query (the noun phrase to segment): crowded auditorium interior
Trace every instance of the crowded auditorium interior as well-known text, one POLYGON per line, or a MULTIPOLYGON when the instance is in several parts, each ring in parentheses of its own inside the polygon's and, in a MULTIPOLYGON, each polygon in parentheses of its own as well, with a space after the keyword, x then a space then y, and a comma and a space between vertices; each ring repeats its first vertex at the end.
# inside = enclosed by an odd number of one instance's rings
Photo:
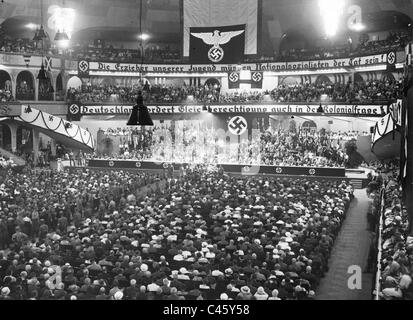
POLYGON ((2 0, 0 8, 0 300, 233 300, 244 303, 254 300, 413 300, 413 139, 412 112, 407 112, 413 104, 413 1, 345 0, 99 0, 2 0))

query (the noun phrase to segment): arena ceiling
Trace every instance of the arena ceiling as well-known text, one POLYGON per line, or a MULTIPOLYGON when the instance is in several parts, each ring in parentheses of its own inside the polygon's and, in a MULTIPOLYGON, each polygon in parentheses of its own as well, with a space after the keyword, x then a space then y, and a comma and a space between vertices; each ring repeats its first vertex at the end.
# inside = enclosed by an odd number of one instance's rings
MULTIPOLYGON (((49 9, 54 6, 74 9, 76 13, 75 22, 73 28, 73 39, 88 39, 98 37, 102 39, 122 41, 136 41, 139 30, 139 0, 15 0, 4 0, 4 3, 0 3, 0 23, 3 23, 3 29, 10 30, 18 34, 26 35, 34 32, 21 27, 30 23, 40 23, 41 9, 43 6, 44 24, 47 32, 53 35, 56 31, 52 29, 53 17, 53 12, 49 9)), ((261 0, 261 36, 259 40, 265 52, 277 48, 282 38, 291 34, 304 33, 307 38, 320 38, 322 34, 322 28, 318 4, 318 0, 261 0)), ((142 14, 143 20, 143 30, 151 35, 152 41, 175 43, 181 43, 181 13, 180 6, 181 0, 143 0, 143 6, 142 14)), ((413 15, 413 0, 346 0, 346 6, 357 5, 361 7, 364 21, 369 21, 373 25, 386 25, 409 24, 413 15)))

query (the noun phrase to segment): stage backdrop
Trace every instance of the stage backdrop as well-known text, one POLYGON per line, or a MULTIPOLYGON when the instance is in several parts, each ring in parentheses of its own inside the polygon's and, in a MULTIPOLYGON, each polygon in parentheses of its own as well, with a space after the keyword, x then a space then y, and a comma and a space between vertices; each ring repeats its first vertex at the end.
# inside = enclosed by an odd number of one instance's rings
POLYGON ((257 54, 257 36, 258 14, 258 0, 184 0, 183 11, 183 55, 188 58, 190 51, 190 28, 199 27, 217 27, 246 24, 245 37, 245 54, 250 55, 257 54))

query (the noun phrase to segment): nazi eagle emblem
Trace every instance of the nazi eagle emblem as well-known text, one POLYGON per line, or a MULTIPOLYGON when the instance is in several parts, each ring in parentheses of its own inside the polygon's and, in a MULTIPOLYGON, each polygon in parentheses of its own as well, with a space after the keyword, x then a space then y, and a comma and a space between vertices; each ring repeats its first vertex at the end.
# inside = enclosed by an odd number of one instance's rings
POLYGON ((214 63, 219 63, 224 57, 224 50, 219 46, 229 42, 232 38, 241 34, 245 31, 243 30, 224 32, 220 32, 219 30, 215 30, 211 33, 212 32, 194 33, 190 33, 195 37, 203 40, 206 45, 213 45, 208 52, 208 59, 214 63))

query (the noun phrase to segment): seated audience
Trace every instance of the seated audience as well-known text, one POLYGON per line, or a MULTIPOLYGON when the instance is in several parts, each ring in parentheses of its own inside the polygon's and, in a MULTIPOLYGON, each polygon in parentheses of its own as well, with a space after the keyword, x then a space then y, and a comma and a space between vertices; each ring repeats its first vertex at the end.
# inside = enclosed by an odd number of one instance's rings
POLYGON ((0 247, 8 250, 0 252, 0 287, 2 300, 132 300, 136 299, 159 300, 176 300, 225 299, 244 300, 311 299, 321 278, 327 270, 330 251, 352 197, 352 189, 346 182, 282 179, 262 177, 248 178, 229 176, 202 166, 185 168, 185 174, 165 184, 155 176, 143 173, 117 172, 48 172, 42 171, 9 175, 1 186, 0 247), (155 187, 140 189, 152 182, 156 182, 155 187))

